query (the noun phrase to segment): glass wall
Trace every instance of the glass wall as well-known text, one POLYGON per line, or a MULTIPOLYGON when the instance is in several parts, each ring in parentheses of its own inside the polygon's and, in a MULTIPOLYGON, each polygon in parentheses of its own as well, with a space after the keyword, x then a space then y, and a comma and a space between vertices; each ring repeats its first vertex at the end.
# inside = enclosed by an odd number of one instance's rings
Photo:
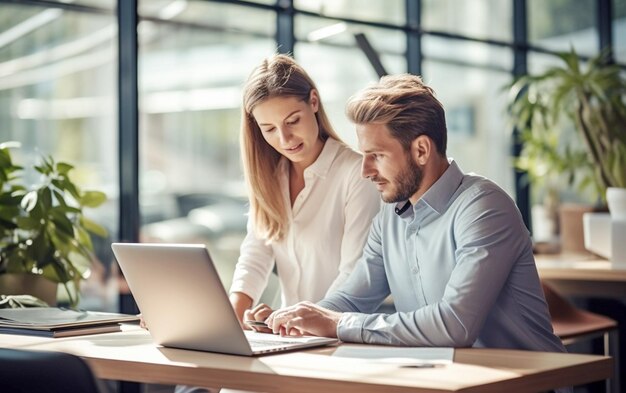
MULTIPOLYGON (((93 237, 97 258, 94 262, 89 279, 84 283, 81 307, 92 309, 117 310, 117 291, 110 242, 117 237, 119 211, 118 196, 117 119, 116 95, 117 77, 117 26, 112 1, 80 2, 99 6, 99 11, 85 12, 16 4, 0 4, 0 125, 0 142, 19 141, 22 147, 13 151, 16 161, 27 168, 41 160, 42 155, 50 155, 57 160, 66 161, 75 166, 70 176, 81 188, 105 191, 109 202, 97 209, 86 209, 86 215, 108 229, 109 238, 93 237)), ((39 180, 33 171, 25 170, 26 182, 35 185, 39 180)))
POLYGON ((539 47, 555 51, 570 51, 573 47, 579 55, 591 56, 598 53, 599 47, 599 41, 597 29, 596 0, 562 0, 558 1, 528 0, 528 30, 530 43, 539 47))
POLYGON ((497 0, 475 0, 471 1, 457 0, 422 0, 422 26, 425 30, 443 32, 483 39, 492 39, 508 41, 512 41, 512 2, 497 0))
POLYGON ((440 1, 423 1, 423 24, 432 34, 424 35, 421 42, 423 55, 422 72, 425 82, 433 87, 445 109, 448 129, 448 156, 453 157, 464 171, 477 173, 494 180, 514 198, 515 188, 510 154, 512 141, 511 127, 506 122, 506 94, 504 86, 510 82, 513 65, 513 54, 511 48, 504 45, 496 45, 480 41, 486 39, 512 42, 512 4, 508 2, 486 0, 467 2, 456 0, 440 1), (442 32, 460 34, 458 38, 438 35, 442 32))
POLYGON ((296 10, 310 12, 332 18, 345 18, 370 22, 377 22, 402 26, 405 21, 405 0, 388 0, 382 1, 360 0, 294 0, 293 4, 296 10))
MULTIPOLYGON (((443 61, 435 59, 424 61, 423 68, 426 82, 434 88, 445 109, 448 132, 448 156, 453 157, 465 172, 473 172, 488 177, 497 183, 513 197, 514 193, 513 174, 510 161, 511 131, 506 120, 506 93, 502 87, 510 81, 510 74, 499 70, 443 61)), ((511 59, 511 53, 507 50, 496 50, 492 52, 501 52, 502 57, 511 59)), ((490 48, 482 48, 488 53, 490 48)))
MULTIPOLYGON (((505 87, 514 73, 513 0, 420 0, 420 26, 409 25, 405 0, 370 1, 362 0, 225 1, 199 0, 139 0, 139 120, 141 241, 206 243, 213 253, 224 282, 228 286, 245 229, 247 208, 238 145, 242 83, 261 59, 277 51, 291 51, 317 83, 330 118, 342 138, 357 148, 354 126, 344 117, 345 102, 356 91, 379 78, 374 68, 355 41, 355 34, 365 34, 389 74, 408 71, 407 56, 415 47, 406 47, 409 33, 422 44, 411 69, 420 68, 425 82, 433 87, 446 109, 449 132, 448 153, 465 169, 492 178, 513 196, 516 190, 511 157, 511 126, 507 123, 505 87), (279 16, 293 22, 293 32, 288 24, 277 24, 279 16), (294 12, 285 11, 284 5, 293 4, 294 12)), ((23 143, 17 158, 26 165, 46 153, 75 164, 74 178, 81 186, 105 191, 109 197, 106 206, 87 213, 109 230, 109 239, 95 239, 98 257, 91 279, 84 289, 84 308, 115 309, 117 289, 109 242, 118 238, 119 212, 118 194, 117 29, 114 0, 24 2, 0 1, 0 142, 15 140, 23 143)), ((575 49, 580 54, 590 56, 600 51, 595 0, 528 1, 528 71, 544 70, 553 60, 542 52, 575 49)), ((616 60, 626 64, 626 0, 612 0, 613 38, 616 60)))
POLYGON ((147 19, 139 25, 140 143, 140 183, 141 241, 150 242, 205 243, 210 250, 227 288, 237 259, 240 244, 245 234, 247 205, 239 154, 239 133, 242 86, 249 73, 262 59, 276 51, 275 38, 276 14, 269 11, 236 5, 195 1, 185 2, 175 10, 167 7, 177 3, 169 1, 140 2, 140 16, 147 19))
POLYGON ((403 33, 399 30, 380 28, 356 23, 342 22, 321 17, 313 17, 305 15, 295 15, 295 34, 297 42, 294 51, 295 57, 307 71, 318 86, 328 115, 340 137, 356 149, 357 143, 354 127, 345 116, 345 105, 349 97, 369 83, 378 81, 378 75, 363 52, 356 45, 355 34, 363 34, 378 53, 381 62, 388 73, 402 73, 407 71, 405 58, 406 44, 403 33))

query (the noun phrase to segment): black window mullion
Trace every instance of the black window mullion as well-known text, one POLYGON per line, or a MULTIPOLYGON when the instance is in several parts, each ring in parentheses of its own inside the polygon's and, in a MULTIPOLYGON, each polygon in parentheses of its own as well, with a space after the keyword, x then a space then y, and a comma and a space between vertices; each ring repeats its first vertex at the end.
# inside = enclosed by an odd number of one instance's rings
POLYGON ((278 0, 277 3, 278 8, 277 17, 277 24, 276 35, 277 49, 279 53, 290 54, 294 53, 295 42, 294 19, 294 11, 293 0, 278 0))
POLYGON ((609 61, 614 63, 613 42, 612 19, 612 0, 598 0, 596 9, 599 43, 600 50, 609 50, 609 61))
MULTIPOLYGON (((527 4, 526 0, 513 0, 513 23, 514 59, 513 76, 516 77, 526 74, 528 70, 527 60, 528 46, 528 37, 527 28, 528 24, 527 11, 527 4)), ((526 226, 531 230, 530 203, 530 186, 526 178, 527 174, 523 171, 514 169, 515 191, 516 202, 526 226)), ((512 138, 512 156, 519 157, 523 146, 519 137, 519 129, 514 128, 512 138)))
MULTIPOLYGON (((125 242, 137 242, 139 238, 140 221, 139 202, 139 181, 138 118, 138 106, 137 31, 137 0, 118 0, 117 12, 118 22, 118 75, 119 157, 119 240, 125 242)), ((138 309, 131 294, 120 294, 120 311, 124 313, 137 313, 138 309)))
POLYGON ((421 25, 421 0, 406 0, 406 6, 407 40, 407 51, 406 55, 407 59, 407 71, 412 74, 421 75, 422 69, 422 62, 421 39, 420 29, 421 25))

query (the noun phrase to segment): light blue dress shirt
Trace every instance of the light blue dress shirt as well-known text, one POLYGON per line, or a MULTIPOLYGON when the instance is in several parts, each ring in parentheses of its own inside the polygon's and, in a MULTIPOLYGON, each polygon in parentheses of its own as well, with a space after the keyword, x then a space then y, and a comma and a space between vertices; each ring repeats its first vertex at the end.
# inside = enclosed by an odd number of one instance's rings
POLYGON ((405 203, 385 204, 373 222, 362 258, 349 278, 340 288, 319 303, 323 307, 344 312, 337 328, 338 337, 343 341, 390 345, 506 348, 558 352, 566 352, 560 340, 553 333, 548 309, 544 298, 534 260, 529 234, 514 203, 508 195, 494 183, 480 176, 464 174, 451 159, 449 167, 416 204, 400 214, 396 213, 405 203), (397 312, 393 314, 372 314, 390 293, 393 298, 397 312))

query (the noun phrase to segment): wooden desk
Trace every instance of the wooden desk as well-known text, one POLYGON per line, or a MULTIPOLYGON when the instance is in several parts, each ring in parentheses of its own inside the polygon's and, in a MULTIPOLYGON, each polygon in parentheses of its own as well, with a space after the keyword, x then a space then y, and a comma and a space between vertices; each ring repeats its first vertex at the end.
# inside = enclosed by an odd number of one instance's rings
POLYGON ((551 283, 559 293, 566 295, 595 296, 626 299, 626 268, 614 267, 610 261, 597 258, 590 254, 566 254, 544 255, 538 254, 535 258, 539 274, 541 278, 551 283))
POLYGON ((135 327, 130 327, 121 333, 54 339, 9 335, 0 335, 0 347, 62 351, 85 357, 99 378, 149 383, 182 384, 198 386, 216 386, 267 392, 424 392, 435 393, 459 391, 468 392, 522 392, 547 391, 566 383, 574 385, 610 378, 612 369, 612 358, 601 356, 489 349, 456 349, 454 363, 443 367, 424 369, 402 368, 396 365, 375 364, 358 359, 330 357, 336 348, 331 347, 260 357, 235 356, 166 348, 154 345, 148 333, 135 327))

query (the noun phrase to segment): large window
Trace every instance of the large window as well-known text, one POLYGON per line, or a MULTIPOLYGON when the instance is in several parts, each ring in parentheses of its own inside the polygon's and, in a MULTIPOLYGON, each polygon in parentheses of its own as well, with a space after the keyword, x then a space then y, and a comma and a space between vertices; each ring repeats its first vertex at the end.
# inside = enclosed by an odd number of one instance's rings
POLYGON ((492 39, 512 41, 512 2, 497 0, 475 0, 471 1, 457 0, 422 0, 423 15, 421 23, 425 30, 451 33, 466 36, 485 39, 492 39))
MULTIPOLYGON (((388 73, 419 72, 434 89, 446 109, 449 132, 448 152, 463 168, 492 178, 513 196, 527 184, 514 176, 511 157, 512 131, 506 117, 505 86, 519 70, 541 71, 554 60, 544 53, 574 49, 584 57, 598 54, 601 42, 612 42, 617 63, 626 64, 626 0, 611 0, 612 36, 601 36, 596 0, 526 0, 527 37, 515 36, 512 26, 523 21, 512 0, 292 0, 138 0, 139 168, 140 233, 142 241, 206 243, 212 251, 225 285, 229 285, 245 228, 247 206, 238 146, 242 84, 261 59, 275 52, 292 52, 316 82, 334 127, 347 142, 357 148, 354 126, 344 117, 345 103, 352 94, 378 78, 377 71, 354 36, 363 33, 388 73)), ((46 153, 75 164, 75 180, 85 188, 101 189, 110 197, 106 206, 87 213, 109 229, 109 239, 96 239, 98 261, 91 280, 85 288, 84 308, 115 309, 117 289, 109 242, 118 239, 118 217, 134 212, 120 212, 118 166, 120 161, 118 137, 117 40, 116 0, 74 0, 30 2, 0 1, 0 142, 14 140, 22 142, 19 159, 27 165, 46 153)), ((525 216, 529 214, 529 206, 519 206, 525 216)))
MULTIPOLYGON (((465 172, 474 172, 492 179, 502 187, 512 196, 514 195, 514 184, 510 161, 511 133, 506 121, 506 93, 502 88, 510 79, 510 75, 501 70, 485 68, 433 59, 424 61, 424 73, 427 83, 434 88, 445 109, 448 132, 448 156, 453 157, 465 172)), ((504 50, 490 49, 502 58, 511 58, 511 54, 504 50)), ((484 54, 489 57, 490 48, 484 47, 484 54)))
MULTIPOLYGON (((56 159, 74 164, 73 179, 85 189, 96 189, 106 192, 109 200, 103 207, 86 211, 87 216, 109 229, 109 238, 93 237, 97 257, 89 279, 84 283, 82 308, 117 310, 117 290, 114 264, 110 249, 111 240, 117 237, 119 210, 118 195, 117 118, 116 94, 117 40, 117 26, 112 10, 112 1, 85 1, 100 7, 92 12, 86 12, 12 4, 0 4, 0 125, 0 142, 19 141, 22 147, 15 152, 16 159, 26 167, 40 159, 42 155, 51 155, 56 159)), ((34 173, 27 173, 34 184, 39 180, 34 173)))
POLYGON ((557 51, 568 51, 573 47, 580 55, 595 55, 599 49, 599 43, 596 19, 596 12, 597 0, 566 0, 556 1, 528 0, 528 25, 529 39, 532 44, 547 49, 557 51))
POLYGON ((403 56, 406 50, 404 35, 400 30, 387 29, 355 23, 341 22, 320 17, 297 15, 295 19, 295 34, 297 42, 294 52, 296 58, 307 71, 318 86, 327 112, 336 130, 344 141, 356 148, 357 144, 354 127, 345 116, 345 106, 348 98, 358 90, 379 79, 377 74, 364 53, 356 45, 355 34, 363 34, 380 57, 381 62, 388 73, 399 73, 406 72, 406 62, 403 56))
POLYGON ((141 241, 157 242, 207 243, 225 285, 229 286, 241 242, 245 234, 247 205, 239 155, 239 133, 242 86, 251 70, 265 57, 277 51, 274 39, 276 20, 274 12, 242 6, 198 1, 180 3, 164 2, 141 2, 140 16, 146 19, 139 25, 140 143, 140 183, 141 241), (176 9, 166 8, 173 4, 180 4, 176 9))

